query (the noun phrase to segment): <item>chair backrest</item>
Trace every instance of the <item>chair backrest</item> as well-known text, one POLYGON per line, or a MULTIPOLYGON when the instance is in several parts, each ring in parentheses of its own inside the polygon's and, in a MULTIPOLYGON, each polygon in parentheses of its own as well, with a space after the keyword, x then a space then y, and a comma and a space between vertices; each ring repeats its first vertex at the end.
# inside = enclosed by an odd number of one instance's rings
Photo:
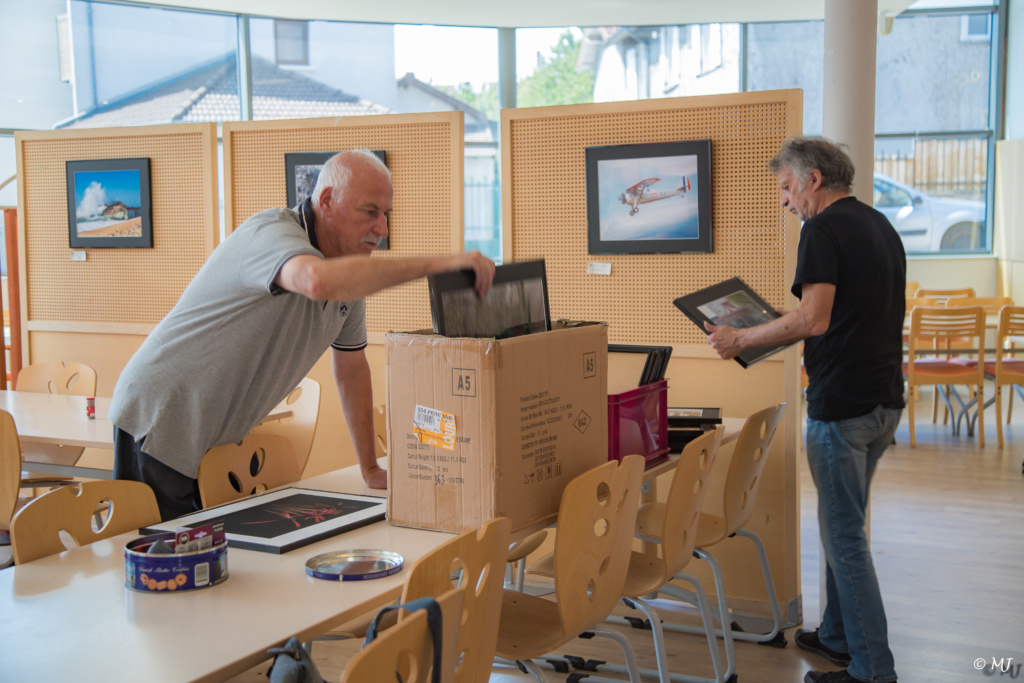
POLYGON ((455 681, 469 683, 487 679, 492 669, 498 631, 502 591, 511 524, 508 518, 500 517, 488 521, 478 530, 465 531, 419 559, 411 568, 404 588, 402 603, 422 597, 435 597, 453 588, 451 577, 454 570, 461 569, 459 588, 468 587, 461 619, 461 634, 455 656, 461 662, 455 675, 455 681))
MULTIPOLYGON (((999 321, 996 336, 996 342, 997 350, 996 357, 997 377, 1003 373, 1003 366, 1004 354, 1000 351, 1006 348, 1010 337, 1024 338, 1024 307, 1010 305, 1002 308, 999 314, 999 321)), ((1020 375, 1020 371, 1015 369, 1013 374, 1020 375)), ((1024 356, 1017 357, 1024 358, 1024 356)))
POLYGON ((905 283, 905 294, 907 298, 914 297, 920 288, 920 284, 917 282, 911 282, 909 281, 905 283))
MULTIPOLYGON (((426 610, 418 610, 409 614, 396 625, 384 630, 375 640, 353 656, 343 672, 341 682, 346 683, 363 683, 369 681, 400 681, 404 683, 430 683, 434 665, 433 658, 433 639, 429 629, 426 610)), ((464 626, 460 628, 459 615, 463 610, 463 602, 473 591, 465 588, 452 589, 437 598, 441 608, 443 628, 442 659, 447 662, 453 662, 455 658, 455 643, 464 626)), ((453 668, 446 663, 439 679, 444 683, 448 683, 453 680, 453 668)), ((475 680, 486 680, 486 676, 475 680)))
POLYGON ((273 434, 286 437, 292 442, 294 454, 300 477, 308 460, 317 427, 321 389, 319 382, 306 376, 298 385, 270 414, 290 412, 286 417, 265 421, 251 430, 255 434, 273 434))
POLYGON ((386 404, 382 404, 373 408, 373 422, 375 438, 375 454, 378 459, 385 457, 388 453, 387 436, 387 417, 386 404))
POLYGON ((723 516, 725 520, 725 536, 730 535, 745 525, 749 520, 754 509, 762 472, 775 435, 785 409, 785 402, 756 412, 747 418, 734 447, 732 459, 725 481, 723 496, 723 516))
POLYGON ((638 455, 628 455, 618 463, 610 461, 581 474, 568 483, 563 492, 558 517, 554 553, 554 565, 556 597, 563 628, 563 639, 574 637, 601 622, 610 614, 622 593, 628 568, 645 458, 638 455))
POLYGON ((16 513, 11 523, 11 540, 15 563, 20 564, 61 552, 67 549, 60 535, 63 530, 79 547, 135 529, 159 522, 161 518, 154 493, 147 484, 126 480, 109 480, 84 482, 55 489, 29 502, 16 513), (108 507, 103 527, 96 529, 92 527, 94 515, 102 507, 108 507))
POLYGON ((913 308, 921 306, 926 307, 933 307, 937 305, 936 299, 925 297, 910 297, 906 299, 905 313, 908 317, 913 308))
POLYGON ((96 388, 96 373, 94 369, 84 364, 72 361, 57 361, 31 364, 22 368, 17 376, 16 387, 18 391, 84 396, 95 396, 96 388))
POLYGON ((697 535, 697 527, 712 467, 720 446, 724 428, 720 426, 687 443, 678 460, 664 506, 665 513, 661 546, 665 569, 664 581, 668 581, 685 567, 692 557, 697 535))
POLYGON ((202 459, 198 473, 198 484, 203 507, 207 508, 247 497, 274 487, 296 482, 301 478, 291 440, 279 435, 249 433, 240 443, 217 446, 208 450, 202 459))
POLYGON ((908 379, 913 383, 916 366, 921 357, 916 353, 918 349, 943 350, 961 346, 965 343, 977 348, 977 357, 981 363, 984 359, 985 311, 981 306, 947 308, 935 307, 916 307, 911 313, 911 321, 908 342, 908 379))
POLYGON ((18 502, 21 461, 21 452, 20 443, 13 418, 7 411, 0 410, 0 529, 8 530, 18 502))
POLYGON ((950 298, 961 297, 975 297, 975 290, 969 287, 968 288, 952 289, 938 289, 920 288, 913 296, 917 298, 925 297, 934 299, 939 302, 943 303, 950 298))
POLYGON ((1004 306, 1013 306, 1013 300, 1008 297, 956 297, 947 300, 945 303, 948 308, 960 307, 981 306, 985 311, 986 315, 997 315, 1004 306))

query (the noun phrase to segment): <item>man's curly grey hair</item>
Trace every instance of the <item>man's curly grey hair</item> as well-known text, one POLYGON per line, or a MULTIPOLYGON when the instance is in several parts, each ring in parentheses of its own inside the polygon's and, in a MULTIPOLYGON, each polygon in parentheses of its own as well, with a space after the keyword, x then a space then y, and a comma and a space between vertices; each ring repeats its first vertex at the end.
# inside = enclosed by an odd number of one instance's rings
POLYGON ((789 167, 798 178, 802 186, 807 180, 811 170, 816 169, 821 173, 825 189, 833 191, 837 190, 850 191, 855 171, 852 161, 842 145, 833 142, 825 138, 797 136, 793 136, 785 140, 777 155, 769 163, 769 170, 777 176, 783 167, 789 167))

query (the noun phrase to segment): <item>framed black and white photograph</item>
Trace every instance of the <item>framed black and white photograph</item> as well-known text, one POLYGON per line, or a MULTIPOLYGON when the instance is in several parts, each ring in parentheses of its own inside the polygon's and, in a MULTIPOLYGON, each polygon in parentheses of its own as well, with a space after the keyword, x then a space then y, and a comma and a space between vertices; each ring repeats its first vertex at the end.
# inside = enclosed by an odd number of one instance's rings
POLYGON ((223 520, 226 538, 230 547, 281 554, 384 519, 386 510, 386 499, 373 497, 291 487, 246 498, 148 527, 144 532, 174 531, 180 528, 192 528, 216 520, 223 520))
POLYGON ((712 252, 711 195, 711 140, 688 141, 589 147, 585 149, 588 254, 626 254, 712 252))
MULTIPOLYGON (((725 325, 739 329, 743 329, 769 322, 778 318, 780 314, 739 278, 733 278, 674 300, 674 304, 706 334, 705 322, 718 326, 725 325)), ((734 358, 741 366, 745 368, 790 346, 790 344, 748 348, 734 358)))
MULTIPOLYGON (((307 199, 313 192, 321 169, 328 159, 338 152, 309 152, 307 153, 285 153, 286 177, 286 199, 288 207, 293 208, 307 199)), ((382 163, 387 164, 386 151, 382 150, 372 150, 373 154, 379 158, 382 163)), ((385 237, 377 248, 383 250, 389 249, 389 238, 385 237)))
POLYGON ((146 158, 66 161, 66 171, 69 225, 69 243, 72 248, 105 248, 132 247, 151 248, 153 243, 150 175, 150 160, 146 158))
POLYGON ((460 271, 431 275, 428 279, 434 333, 450 337, 472 337, 501 339, 551 330, 545 266, 544 260, 505 263, 496 268, 492 287, 485 298, 479 297, 474 287, 475 278, 473 271, 460 271))

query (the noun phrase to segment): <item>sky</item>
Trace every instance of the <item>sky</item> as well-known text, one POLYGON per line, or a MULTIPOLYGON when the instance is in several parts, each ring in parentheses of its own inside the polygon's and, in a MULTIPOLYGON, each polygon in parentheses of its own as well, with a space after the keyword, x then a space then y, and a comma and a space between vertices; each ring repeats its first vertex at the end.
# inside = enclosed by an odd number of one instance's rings
MULTIPOLYGON (((397 79, 411 72, 419 79, 434 85, 455 85, 469 81, 478 92, 482 83, 496 83, 498 79, 498 30, 491 28, 476 28, 409 25, 395 25, 395 71, 397 79), (439 45, 463 45, 461 53, 454 55, 451 51, 434 49, 439 45)), ((547 57, 551 57, 551 48, 566 29, 559 28, 520 29, 516 30, 517 80, 522 80, 536 69, 538 52, 547 57)), ((580 35, 578 28, 572 28, 576 33, 580 35)))

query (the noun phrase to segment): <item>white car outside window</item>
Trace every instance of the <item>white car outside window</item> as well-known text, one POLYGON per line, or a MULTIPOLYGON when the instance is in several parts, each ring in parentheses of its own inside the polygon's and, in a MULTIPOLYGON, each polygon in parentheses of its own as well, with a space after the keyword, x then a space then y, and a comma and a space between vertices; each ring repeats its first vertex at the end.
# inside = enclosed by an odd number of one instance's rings
POLYGON ((985 204, 981 202, 931 196, 891 178, 875 173, 874 179, 873 203, 876 209, 885 214, 902 238, 907 253, 950 251, 974 251, 982 248, 985 237, 985 204))

